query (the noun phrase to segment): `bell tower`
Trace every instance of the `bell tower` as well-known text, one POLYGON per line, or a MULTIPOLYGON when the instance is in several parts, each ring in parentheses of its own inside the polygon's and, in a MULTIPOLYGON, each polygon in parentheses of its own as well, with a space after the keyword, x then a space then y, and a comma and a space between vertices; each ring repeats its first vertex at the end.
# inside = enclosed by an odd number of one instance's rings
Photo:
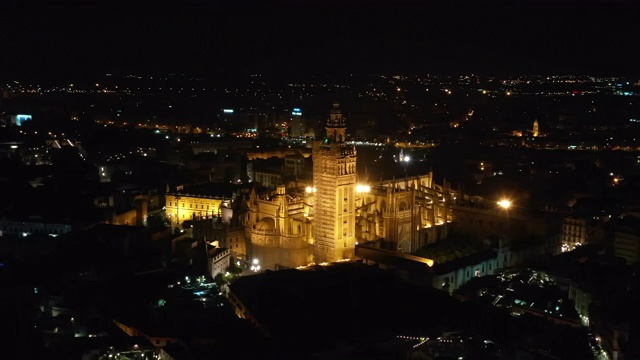
POLYGON ((355 251, 355 197, 356 175, 356 147, 345 144, 346 126, 340 108, 340 104, 336 102, 332 107, 326 126, 327 137, 323 140, 314 142, 312 155, 313 163, 313 185, 315 189, 314 218, 313 230, 314 234, 314 261, 317 263, 334 261, 347 258, 353 258, 355 251))
POLYGON ((325 127, 327 136, 326 139, 333 143, 343 143, 346 139, 346 126, 342 114, 339 103, 334 102, 330 114, 330 116, 325 127))

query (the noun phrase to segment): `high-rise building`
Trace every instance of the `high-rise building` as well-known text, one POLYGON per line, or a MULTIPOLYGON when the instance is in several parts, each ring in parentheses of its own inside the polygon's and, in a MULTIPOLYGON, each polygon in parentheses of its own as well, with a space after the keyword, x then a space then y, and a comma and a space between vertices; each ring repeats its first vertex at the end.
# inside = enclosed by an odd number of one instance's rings
POLYGON ((533 133, 533 137, 538 137, 539 135, 539 124, 537 120, 535 120, 533 124, 533 128, 532 133, 533 133))
POLYGON ((302 113, 300 108, 293 108, 291 113, 290 126, 290 136, 296 138, 301 138, 305 136, 305 132, 306 128, 304 118, 302 117, 302 113))
POLYGON ((316 263, 335 261, 346 258, 353 258, 356 240, 355 229, 356 148, 346 144, 346 126, 341 112, 339 103, 334 103, 326 127, 326 139, 314 142, 312 155, 313 159, 313 186, 315 190, 314 219, 314 259, 316 263))

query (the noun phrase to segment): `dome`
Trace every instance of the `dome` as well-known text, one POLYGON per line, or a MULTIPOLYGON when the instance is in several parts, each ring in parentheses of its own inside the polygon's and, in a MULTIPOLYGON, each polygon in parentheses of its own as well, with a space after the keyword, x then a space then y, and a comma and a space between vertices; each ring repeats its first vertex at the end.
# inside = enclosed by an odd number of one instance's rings
POLYGON ((274 231, 275 229, 275 220, 272 218, 266 217, 258 221, 256 225, 256 229, 262 231, 274 231))

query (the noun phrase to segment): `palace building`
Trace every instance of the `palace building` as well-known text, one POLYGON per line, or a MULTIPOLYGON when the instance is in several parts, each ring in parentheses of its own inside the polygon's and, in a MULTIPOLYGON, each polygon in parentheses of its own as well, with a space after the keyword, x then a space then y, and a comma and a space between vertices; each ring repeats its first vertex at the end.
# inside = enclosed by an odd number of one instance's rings
POLYGON ((235 190, 232 185, 227 184, 223 186, 219 184, 209 183, 190 186, 185 189, 184 186, 178 186, 174 192, 170 192, 168 186, 165 196, 165 212, 168 219, 173 227, 177 227, 185 221, 215 218, 221 217, 227 219, 232 216, 231 204, 233 201, 235 190))
POLYGON ((166 213, 172 224, 176 225, 188 220, 195 220, 205 218, 217 217, 221 216, 224 205, 232 200, 217 196, 210 196, 199 194, 182 194, 176 193, 165 195, 166 203, 166 213))

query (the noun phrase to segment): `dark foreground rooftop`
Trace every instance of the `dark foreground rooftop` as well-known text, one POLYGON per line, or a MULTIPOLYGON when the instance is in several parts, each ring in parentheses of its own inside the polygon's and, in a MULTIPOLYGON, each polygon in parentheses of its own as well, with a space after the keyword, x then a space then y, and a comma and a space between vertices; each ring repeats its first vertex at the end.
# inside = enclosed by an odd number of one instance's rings
POLYGON ((421 328, 425 331, 435 324, 441 323, 439 314, 447 313, 460 304, 444 293, 433 289, 416 288, 395 277, 393 273, 357 262, 340 262, 323 266, 319 265, 304 268, 265 273, 241 278, 231 285, 231 291, 248 309, 268 334, 289 353, 294 352, 301 355, 329 348, 338 343, 353 342, 365 336, 380 334, 394 334, 405 329, 421 328))

